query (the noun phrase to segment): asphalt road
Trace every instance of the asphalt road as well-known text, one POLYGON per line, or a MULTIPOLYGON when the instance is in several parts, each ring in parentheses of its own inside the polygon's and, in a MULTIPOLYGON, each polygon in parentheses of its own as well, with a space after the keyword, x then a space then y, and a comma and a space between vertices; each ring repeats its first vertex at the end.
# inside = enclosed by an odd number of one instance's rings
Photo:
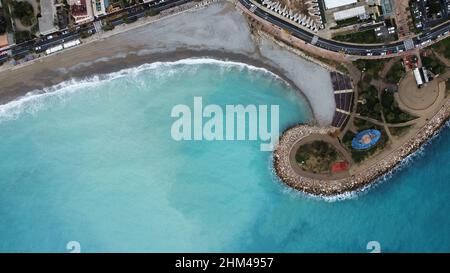
MULTIPOLYGON (((93 21, 79 26, 73 31, 61 31, 61 32, 34 39, 14 46, 6 50, 0 51, 0 62, 6 61, 9 57, 6 52, 11 49, 11 57, 23 57, 34 52, 43 52, 52 47, 63 44, 63 43, 74 40, 79 39, 82 32, 89 32, 94 33, 96 32, 93 21)), ((128 21, 134 21, 145 16, 145 12, 151 9, 158 11, 158 12, 193 1, 194 0, 167 0, 161 1, 158 2, 148 3, 126 8, 128 12, 128 21)), ((124 23, 123 18, 117 18, 110 21, 112 25, 116 26, 124 23)), ((94 21, 100 21, 108 17, 112 18, 118 13, 112 13, 98 18, 94 21)), ((117 12, 122 14, 123 11, 117 12)))
MULTIPOLYGON (((23 57, 32 52, 42 52, 49 48, 80 38, 80 33, 87 31, 92 33, 96 32, 93 22, 79 26, 76 31, 68 32, 62 32, 55 34, 51 34, 52 38, 48 39, 49 36, 37 38, 33 40, 17 45, 10 48, 12 57, 23 57)), ((353 45, 332 40, 324 39, 319 37, 316 42, 315 46, 331 51, 350 55, 363 56, 371 55, 376 56, 395 54, 406 50, 403 41, 384 45, 353 45)), ((258 16, 271 23, 288 31, 294 36, 308 43, 311 43, 315 34, 298 27, 288 21, 268 13, 256 6, 253 13, 258 16)), ((194 0, 160 0, 160 2, 143 4, 126 8, 128 12, 128 20, 133 21, 145 16, 146 11, 152 9, 159 11, 159 12, 173 7, 193 1, 194 0)), ((441 37, 448 35, 450 30, 450 21, 438 27, 413 38, 414 46, 418 46, 424 43, 430 43, 441 37)), ((248 0, 238 0, 245 8, 249 9, 254 5, 248 0)), ((9 58, 5 50, 0 51, 0 62, 5 61, 9 58)), ((125 23, 121 17, 117 19, 112 19, 111 23, 115 26, 125 23)), ((97 22, 108 17, 112 17, 116 14, 109 14, 96 19, 97 22)))
MULTIPOLYGON (((394 54, 406 50, 403 41, 384 45, 354 45, 326 39, 318 38, 315 46, 331 51, 345 53, 343 54, 362 56, 370 54, 376 56, 394 54)), ((256 6, 253 13, 258 16, 269 22, 290 32, 294 36, 310 44, 315 34, 298 27, 288 21, 266 12, 256 6)), ((427 41, 431 42, 445 35, 447 35, 450 30, 450 21, 439 27, 413 38, 414 45, 417 46, 427 41)), ((250 10, 253 5, 250 0, 238 0, 244 7, 250 10)))

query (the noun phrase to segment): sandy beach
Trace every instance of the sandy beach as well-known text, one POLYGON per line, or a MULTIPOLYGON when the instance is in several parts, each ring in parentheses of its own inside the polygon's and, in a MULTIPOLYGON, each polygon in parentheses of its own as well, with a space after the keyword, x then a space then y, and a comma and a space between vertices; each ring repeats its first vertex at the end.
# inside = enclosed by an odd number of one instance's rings
POLYGON ((233 2, 218 1, 205 7, 194 9, 116 34, 106 33, 101 37, 78 47, 45 57, 28 64, 0 72, 0 104, 4 104, 29 92, 51 86, 70 79, 80 79, 158 61, 171 61, 193 57, 204 57, 241 62, 267 69, 280 76, 296 89, 303 93, 310 105, 318 125, 330 125, 336 107, 328 70, 302 58, 267 39, 259 36, 255 38, 245 18, 236 8, 233 2))

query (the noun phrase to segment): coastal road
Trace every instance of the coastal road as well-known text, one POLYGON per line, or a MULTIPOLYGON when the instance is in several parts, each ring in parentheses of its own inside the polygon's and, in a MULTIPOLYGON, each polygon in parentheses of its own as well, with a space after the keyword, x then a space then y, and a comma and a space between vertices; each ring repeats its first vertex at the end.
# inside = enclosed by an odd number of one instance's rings
MULTIPOLYGON (((400 52, 406 51, 406 49, 404 41, 399 41, 394 43, 382 45, 357 45, 339 42, 318 37, 314 44, 314 46, 330 51, 343 53, 348 55, 365 56, 381 56, 399 53, 400 52)), ((289 32, 294 36, 302 40, 307 43, 311 44, 315 35, 315 34, 297 26, 292 23, 287 19, 283 19, 267 12, 255 5, 249 0, 238 0, 245 8, 252 12, 257 16, 289 32)), ((450 20, 444 24, 427 32, 413 38, 414 47, 421 46, 425 46, 444 36, 448 36, 450 31, 450 20)))
MULTIPOLYGON (((311 45, 315 36, 314 46, 330 51, 341 53, 348 55, 363 56, 387 56, 408 50, 407 49, 404 41, 399 41, 394 43, 382 45, 359 45, 344 43, 318 37, 313 33, 306 30, 295 25, 288 20, 271 14, 256 6, 249 0, 238 0, 248 11, 252 10, 255 15, 289 32, 295 37, 311 45)), ((44 37, 40 37, 30 41, 0 51, 0 62, 5 62, 9 57, 6 50, 11 50, 11 57, 20 58, 25 56, 33 52, 42 52, 49 48, 80 38, 81 33, 85 32, 92 33, 96 32, 93 21, 79 26, 73 31, 64 31, 44 37)), ((194 0, 159 0, 159 1, 132 6, 125 9, 128 13, 128 21, 134 21, 145 16, 146 12, 152 9, 158 12, 193 1, 194 0)), ((413 45, 410 49, 421 46, 427 46, 438 39, 449 35, 450 31, 450 21, 449 21, 435 28, 415 37, 411 40, 413 45)), ((123 10, 119 12, 110 14, 98 18, 94 21, 99 21, 109 18, 113 18, 119 13, 123 13, 123 10)), ((123 18, 110 19, 111 24, 115 26, 125 23, 123 18)))
MULTIPOLYGON (((67 30, 58 32, 44 37, 41 37, 22 43, 0 51, 0 62, 7 61, 9 57, 21 58, 31 53, 35 52, 39 53, 45 51, 49 48, 57 46, 69 41, 75 40, 81 38, 81 33, 86 32, 92 34, 96 32, 93 21, 85 24, 79 25, 76 29, 71 31, 67 30), (10 56, 6 53, 10 50, 10 56)), ((118 12, 99 17, 94 22, 103 20, 109 18, 114 18, 118 13, 129 12, 127 17, 130 22, 146 16, 146 12, 150 10, 154 10, 158 12, 193 1, 194 0, 159 0, 159 1, 132 6, 118 12)), ((109 20, 114 27, 115 26, 125 23, 123 18, 117 18, 109 20)))

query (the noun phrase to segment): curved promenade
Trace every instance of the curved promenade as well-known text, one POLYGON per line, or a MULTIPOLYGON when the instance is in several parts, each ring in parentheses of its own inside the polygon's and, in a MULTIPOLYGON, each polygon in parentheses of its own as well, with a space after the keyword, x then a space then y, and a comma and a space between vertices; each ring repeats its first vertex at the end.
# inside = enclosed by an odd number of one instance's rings
POLYGON ((312 134, 328 134, 336 130, 332 128, 321 128, 304 125, 299 125, 286 130, 282 135, 279 142, 274 151, 274 167, 277 174, 286 185, 300 191, 317 196, 335 196, 345 193, 364 189, 367 186, 376 181, 376 179, 390 171, 409 155, 416 151, 434 135, 434 133, 440 129, 450 117, 450 100, 448 99, 435 115, 428 121, 426 125, 419 129, 416 134, 402 145, 375 163, 359 168, 357 173, 351 173, 347 177, 336 179, 316 179, 304 176, 295 170, 294 164, 298 164, 291 157, 292 150, 298 142, 312 134))

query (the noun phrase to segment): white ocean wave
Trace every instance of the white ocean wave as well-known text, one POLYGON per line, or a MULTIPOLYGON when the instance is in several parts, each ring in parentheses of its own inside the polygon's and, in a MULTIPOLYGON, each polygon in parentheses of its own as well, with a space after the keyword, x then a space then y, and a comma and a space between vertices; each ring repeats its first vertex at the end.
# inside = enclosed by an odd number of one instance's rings
POLYGON ((123 69, 119 71, 101 75, 96 75, 91 77, 80 79, 73 79, 62 82, 53 86, 29 92, 25 95, 3 105, 0 105, 0 122, 7 120, 17 119, 21 114, 26 113, 33 114, 41 109, 46 98, 50 96, 59 96, 63 97, 71 93, 90 88, 103 84, 108 81, 110 81, 128 76, 135 78, 143 71, 159 71, 153 75, 160 79, 177 73, 178 67, 186 66, 192 69, 192 66, 196 67, 202 65, 212 65, 219 66, 225 70, 238 69, 241 71, 253 71, 266 74, 275 79, 282 80, 279 76, 264 68, 253 66, 245 63, 207 58, 188 58, 176 61, 168 62, 157 62, 145 64, 132 68, 123 69))

